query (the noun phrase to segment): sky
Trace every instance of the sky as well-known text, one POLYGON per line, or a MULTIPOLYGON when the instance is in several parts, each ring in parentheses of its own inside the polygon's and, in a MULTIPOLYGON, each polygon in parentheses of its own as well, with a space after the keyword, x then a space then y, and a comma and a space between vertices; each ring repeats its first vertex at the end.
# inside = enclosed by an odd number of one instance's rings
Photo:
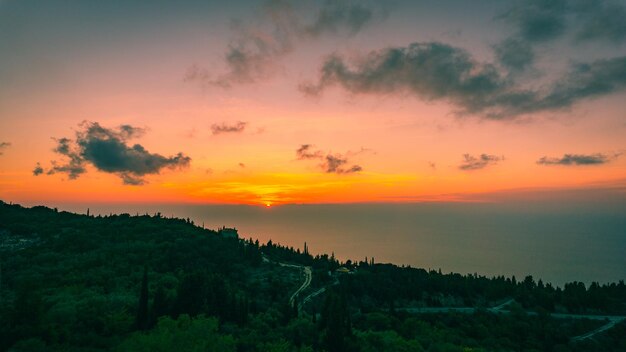
POLYGON ((493 202, 531 198, 576 200, 626 198, 626 1, 334 1, 56 1, 4 0, 0 2, 0 200, 25 203, 84 202, 141 202, 274 205, 312 203, 402 202, 493 202))

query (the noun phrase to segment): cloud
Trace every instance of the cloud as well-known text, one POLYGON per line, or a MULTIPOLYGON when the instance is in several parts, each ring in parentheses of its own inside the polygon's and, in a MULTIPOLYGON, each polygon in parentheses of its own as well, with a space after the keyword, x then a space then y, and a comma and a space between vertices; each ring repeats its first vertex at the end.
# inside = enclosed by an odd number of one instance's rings
POLYGON ((325 33, 336 34, 342 31, 347 31, 349 35, 353 35, 360 31, 363 27, 374 19, 375 13, 373 9, 366 6, 362 2, 348 1, 326 1, 325 5, 320 9, 315 20, 312 24, 305 26, 305 32, 313 36, 318 36, 325 33))
POLYGON ((239 121, 235 123, 231 125, 230 125, 226 123, 216 124, 211 125, 211 130, 213 135, 218 135, 224 133, 240 133, 244 131, 248 123, 243 121, 239 121))
POLYGON ((322 151, 318 150, 313 151, 313 145, 309 144, 302 144, 301 147, 296 150, 296 156, 298 160, 313 159, 320 158, 324 157, 322 151))
POLYGON ((344 155, 337 153, 328 153, 326 154, 320 150, 314 150, 313 145, 307 144, 302 144, 296 151, 296 159, 301 160, 318 159, 323 161, 319 166, 325 173, 347 174, 356 173, 361 171, 364 169, 359 165, 351 164, 348 159, 348 154, 356 155, 369 150, 363 148, 359 151, 355 153, 348 152, 344 155))
MULTIPOLYGON (((167 157, 154 153, 150 153, 140 144, 129 145, 127 140, 139 137, 145 133, 144 129, 133 127, 129 125, 123 125, 111 129, 103 127, 96 122, 84 122, 79 125, 80 129, 75 133, 75 139, 61 138, 55 140, 57 144, 53 151, 65 158, 65 162, 52 161, 51 166, 46 173, 50 175, 58 173, 66 173, 69 179, 75 179, 86 172, 86 166, 91 165, 100 171, 114 174, 121 178, 124 184, 131 185, 140 185, 145 183, 144 176, 154 174, 158 174, 164 169, 174 169, 186 167, 190 164, 191 159, 182 153, 167 157)), ((32 174, 38 175, 44 172, 39 162, 32 174)))
POLYGON ((589 2, 583 1, 578 4, 576 11, 582 23, 576 34, 577 41, 585 41, 603 39, 616 43, 623 42, 626 38, 626 7, 623 2, 619 3, 612 1, 597 1, 589 2))
POLYGON ((511 71, 517 72, 522 71, 533 64, 535 59, 535 55, 531 45, 527 42, 518 38, 509 38, 504 40, 499 44, 494 47, 495 55, 498 62, 511 71))
POLYGON ((612 42, 623 42, 626 38, 626 6, 622 3, 613 0, 579 1, 555 0, 534 0, 532 1, 516 1, 502 13, 496 17, 514 25, 516 29, 516 36, 531 43, 537 43, 550 41, 566 35, 571 34, 577 42, 597 40, 606 40, 612 42))
POLYGON ((3 155, 3 150, 9 147, 10 145, 11 147, 11 143, 5 142, 0 142, 0 155, 3 155))
POLYGON ((445 98, 453 100, 469 108, 477 101, 484 105, 485 98, 494 95, 506 85, 492 65, 480 65, 474 62, 466 51, 438 42, 413 43, 406 47, 389 48, 371 52, 350 65, 343 57, 335 54, 328 57, 322 66, 318 83, 301 85, 301 90, 307 94, 318 94, 330 85, 338 85, 352 93, 413 93, 430 100, 445 98))
POLYGON ((502 13, 495 17, 514 26, 515 32, 494 46, 496 60, 512 73, 518 73, 533 65, 535 61, 535 52, 534 47, 561 38, 566 38, 575 43, 581 43, 587 41, 607 41, 611 43, 619 43, 626 40, 626 6, 613 0, 598 0, 593 2, 581 0, 570 1, 564 0, 534 0, 530 1, 515 1, 502 13))
POLYGON ((335 154, 333 155, 329 154, 325 157, 325 161, 323 167, 326 173, 348 174, 357 172, 362 171, 362 167, 358 165, 347 166, 348 162, 347 158, 339 154, 335 154))
POLYGON ((36 176, 37 176, 44 173, 44 169, 41 166, 39 162, 38 162, 33 170, 33 175, 36 176))
POLYGON ((566 24, 566 20, 565 16, 568 9, 568 3, 564 0, 534 0, 532 1, 516 1, 502 14, 497 17, 516 25, 520 36, 526 40, 533 42, 547 41, 556 38, 565 32, 566 24))
POLYGON ((239 167, 244 168, 247 166, 245 164, 240 162, 239 164, 238 162, 239 167))
POLYGON ((564 165, 568 166, 585 165, 598 165, 605 164, 609 162, 613 159, 618 157, 621 154, 617 154, 610 156, 605 154, 597 153, 595 154, 564 154, 562 158, 554 157, 549 157, 545 156, 541 158, 537 161, 537 164, 544 165, 564 165))
POLYGON ((216 73, 196 65, 192 65, 186 72, 184 80, 190 82, 198 82, 205 86, 215 86, 228 89, 234 85, 249 84, 268 79, 280 71, 282 59, 293 51, 297 43, 314 39, 326 34, 335 35, 342 33, 353 35, 375 19, 387 13, 384 9, 374 9, 359 1, 345 0, 324 2, 311 23, 307 23, 298 13, 296 6, 299 2, 283 0, 272 0, 264 2, 261 12, 266 25, 247 25, 235 20, 232 26, 236 34, 234 39, 230 42, 223 58, 225 66, 225 71, 221 73, 216 73))
POLYGON ((388 95, 393 94, 412 94, 419 98, 431 101, 444 100, 457 105, 460 114, 472 114, 491 119, 508 119, 533 112, 565 109, 584 99, 593 98, 626 90, 626 56, 571 65, 567 73, 544 88, 533 89, 523 88, 513 80, 506 77, 492 64, 476 62, 466 50, 438 42, 413 43, 406 47, 393 47, 375 51, 349 61, 340 55, 334 53, 324 61, 316 83, 301 83, 300 90, 307 95, 318 95, 331 86, 338 86, 351 93, 388 95))
POLYGON ((567 107, 582 99, 601 96, 620 91, 626 90, 626 57, 617 57, 617 58, 597 60, 590 63, 582 63, 573 65, 568 75, 557 81, 552 90, 543 98, 536 101, 537 108, 567 107))
POLYGON ((464 154, 463 157, 464 159, 460 166, 459 164, 459 169, 469 171, 482 169, 488 166, 497 164, 500 161, 504 160, 504 158, 493 155, 483 154, 477 157, 473 156, 469 154, 464 154))

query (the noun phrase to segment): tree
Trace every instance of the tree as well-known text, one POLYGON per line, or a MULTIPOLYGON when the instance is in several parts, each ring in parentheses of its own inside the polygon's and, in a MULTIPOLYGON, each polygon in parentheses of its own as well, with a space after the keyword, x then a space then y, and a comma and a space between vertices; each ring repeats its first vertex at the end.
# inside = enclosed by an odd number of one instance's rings
POLYGON ((139 299, 138 306, 136 321, 136 328, 140 330, 147 330, 150 324, 148 310, 148 302, 149 298, 148 283, 147 266, 144 266, 144 269, 142 283, 139 299))
POLYGON ((329 352, 341 352, 346 350, 346 337, 351 336, 351 323, 345 299, 344 297, 335 293, 331 293, 327 297, 322 314, 321 326, 324 330, 323 339, 323 344, 329 352))

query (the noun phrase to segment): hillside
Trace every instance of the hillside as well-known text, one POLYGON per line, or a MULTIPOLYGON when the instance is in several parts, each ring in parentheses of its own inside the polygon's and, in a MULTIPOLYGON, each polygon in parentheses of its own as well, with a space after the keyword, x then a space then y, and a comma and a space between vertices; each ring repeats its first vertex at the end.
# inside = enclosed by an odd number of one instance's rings
POLYGON ((527 277, 523 279, 452 274, 376 263, 372 260, 339 262, 332 256, 310 254, 275 244, 235 238, 224 233, 199 227, 188 219, 173 219, 154 214, 96 216, 73 214, 43 207, 25 208, 0 202, 0 350, 26 351, 49 350, 95 351, 104 350, 135 351, 380 351, 478 351, 501 350, 626 351, 626 325, 620 317, 626 314, 626 285, 622 282, 602 285, 571 283, 561 288, 527 277), (612 322, 606 316, 616 317, 613 325, 588 338, 584 336, 612 322))

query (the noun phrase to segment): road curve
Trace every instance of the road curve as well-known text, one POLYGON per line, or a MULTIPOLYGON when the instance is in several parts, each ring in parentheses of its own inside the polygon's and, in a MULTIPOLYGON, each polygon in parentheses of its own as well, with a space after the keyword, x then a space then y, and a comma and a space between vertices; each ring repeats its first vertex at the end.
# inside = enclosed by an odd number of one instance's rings
POLYGON ((290 267, 299 269, 303 271, 305 275, 305 279, 301 286, 290 296, 289 303, 292 307, 295 300, 298 295, 309 287, 311 283, 312 279, 312 270, 310 266, 305 266, 274 261, 270 260, 265 254, 262 254, 262 258, 264 262, 272 262, 276 263, 281 266, 286 267, 290 267))
MULTIPOLYGON (((593 337, 595 335, 610 329, 619 323, 626 320, 626 316, 596 315, 574 314, 551 313, 550 316, 559 319, 584 319, 603 320, 608 321, 606 324, 590 332, 572 338, 573 341, 578 341, 593 337)), ((447 313, 452 312, 472 314, 478 310, 478 308, 470 307, 408 307, 404 308, 397 308, 395 309, 411 313, 447 313)), ((487 311, 494 313, 502 314, 511 313, 501 309, 516 301, 514 299, 510 299, 505 302, 495 307, 486 308, 487 311)), ((524 313, 531 315, 537 315, 537 312, 527 311, 524 313)))

